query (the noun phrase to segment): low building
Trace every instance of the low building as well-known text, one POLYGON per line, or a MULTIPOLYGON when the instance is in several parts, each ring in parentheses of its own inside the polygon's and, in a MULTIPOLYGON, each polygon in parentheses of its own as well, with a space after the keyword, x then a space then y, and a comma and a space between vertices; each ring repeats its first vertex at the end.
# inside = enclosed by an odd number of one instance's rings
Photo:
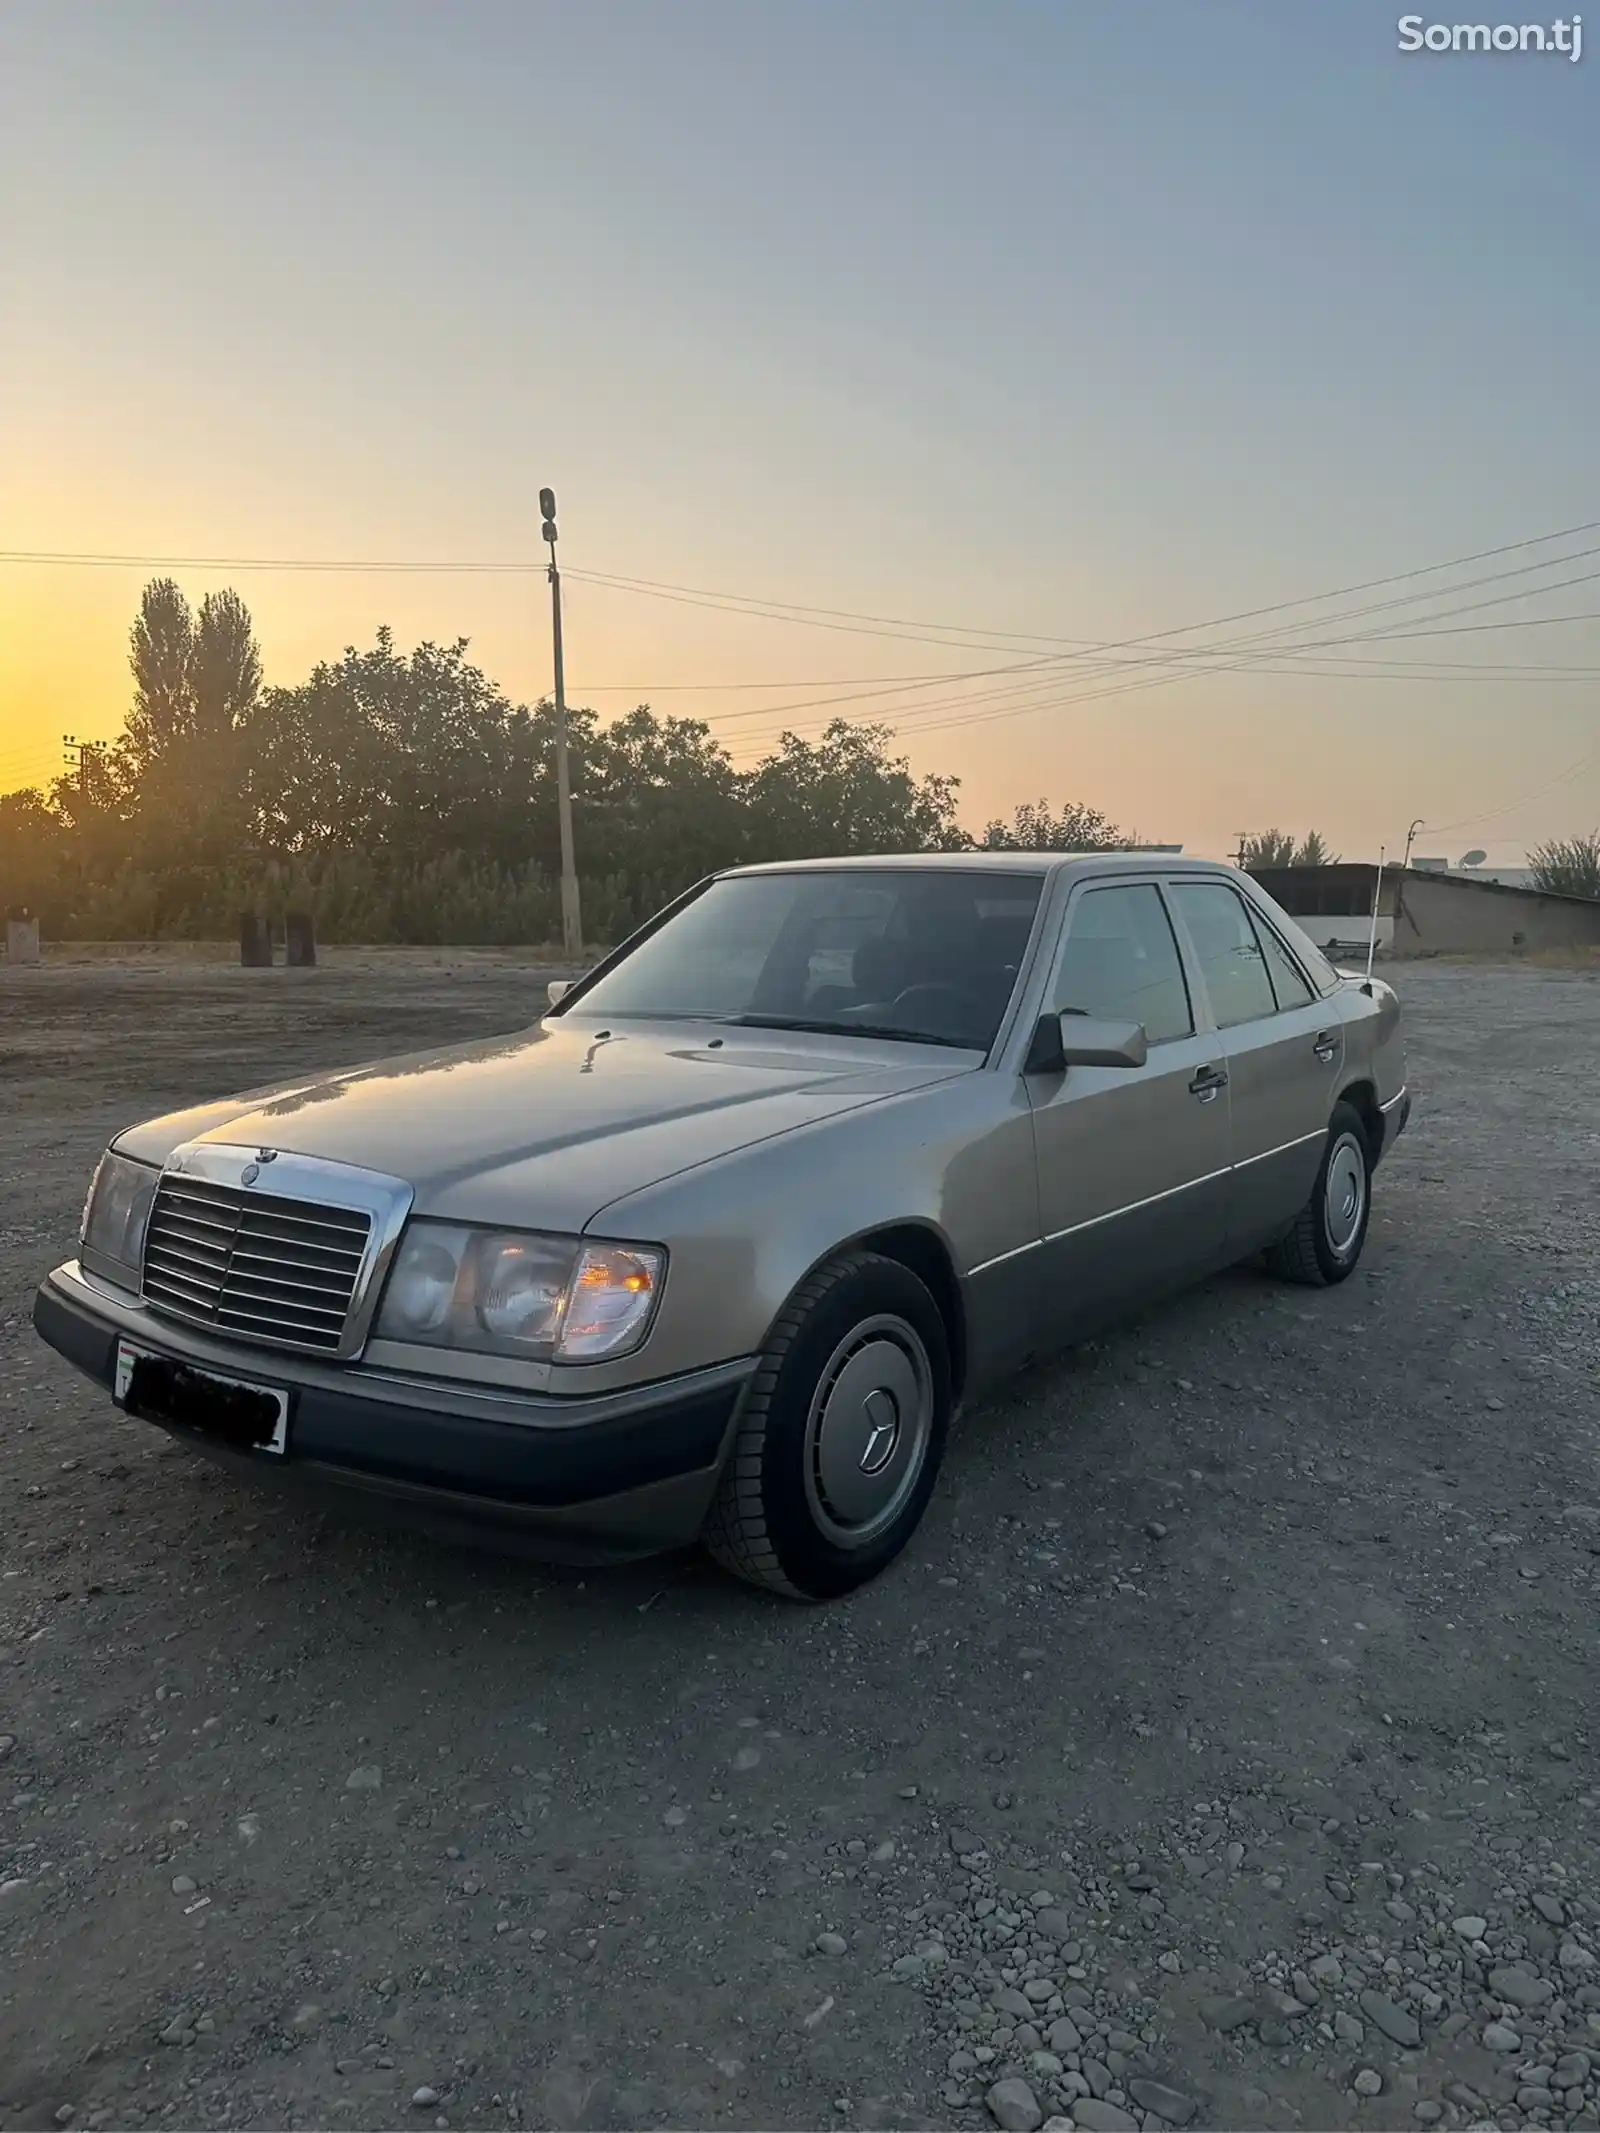
POLYGON ((1374 894, 1377 890, 1376 936, 1379 953, 1400 957, 1471 953, 1510 954, 1600 946, 1600 901, 1496 881, 1474 872, 1387 868, 1379 889, 1376 865, 1341 863, 1328 866, 1251 869, 1252 875, 1325 951, 1346 958, 1365 951, 1374 929, 1374 894))

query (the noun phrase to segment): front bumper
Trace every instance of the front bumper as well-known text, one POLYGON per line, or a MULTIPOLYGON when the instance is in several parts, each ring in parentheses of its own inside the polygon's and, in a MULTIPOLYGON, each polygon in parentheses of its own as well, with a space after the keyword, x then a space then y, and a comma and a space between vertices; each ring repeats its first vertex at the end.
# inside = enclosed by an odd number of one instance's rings
POLYGON ((536 1397, 391 1376, 222 1343, 171 1324, 68 1264, 48 1276, 34 1297, 33 1324, 46 1343, 107 1390, 114 1386, 118 1337, 176 1361, 289 1390, 290 1414, 286 1453, 237 1452, 189 1429, 159 1425, 200 1452, 257 1480, 388 1514, 454 1538, 498 1541, 555 1561, 589 1563, 630 1560, 693 1542, 711 1503, 753 1357, 624 1391, 584 1397, 536 1397))

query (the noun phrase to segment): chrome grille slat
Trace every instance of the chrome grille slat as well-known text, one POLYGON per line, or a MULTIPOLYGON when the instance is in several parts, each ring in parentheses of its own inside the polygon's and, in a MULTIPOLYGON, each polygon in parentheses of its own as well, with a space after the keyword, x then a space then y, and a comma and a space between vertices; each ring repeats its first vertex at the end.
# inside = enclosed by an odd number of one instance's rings
POLYGON ((162 1178, 147 1228, 143 1273, 145 1300, 157 1312, 250 1337, 332 1353, 340 1348, 371 1238, 372 1218, 363 1211, 176 1176, 162 1178))
POLYGON ((233 1222, 222 1219, 213 1210, 203 1215, 186 1206, 164 1210, 166 1220, 173 1228, 181 1228, 198 1236, 211 1237, 220 1240, 224 1246, 233 1233, 233 1222))
POLYGON ((184 1227, 164 1221, 161 1229, 160 1242, 162 1249, 194 1259, 198 1263, 219 1271, 227 1265, 232 1237, 195 1236, 184 1227))
POLYGON ((279 1259, 268 1259, 241 1250, 234 1253, 232 1268, 235 1279, 255 1283, 299 1289, 325 1297, 337 1296, 348 1288, 347 1277, 320 1268, 312 1269, 300 1267, 296 1262, 279 1259))
MULTIPOLYGON (((181 1297, 188 1296, 196 1308, 203 1313, 208 1311, 216 1292, 215 1285, 178 1272, 163 1271, 160 1277, 162 1288, 176 1290, 181 1297)), ((152 1294, 150 1279, 147 1272, 146 1283, 146 1295, 152 1294)))
POLYGON ((241 1269, 235 1264, 228 1292, 260 1298, 281 1297, 286 1304, 294 1305, 303 1302, 306 1308, 334 1312, 341 1317, 346 1307, 344 1290, 340 1287, 318 1286, 279 1275, 269 1275, 241 1269))
POLYGON ((309 1312, 278 1312, 271 1307, 271 1299, 260 1299, 260 1310, 249 1310, 255 1297, 232 1297, 218 1306, 218 1325, 252 1325, 283 1333, 297 1328, 297 1335, 337 1335, 343 1322, 343 1312, 323 1312, 318 1316, 309 1312))
POLYGON ((188 1269, 194 1269, 190 1277, 210 1286, 221 1280, 226 1273, 226 1256, 216 1262, 179 1249, 163 1239, 147 1248, 147 1267, 153 1259, 157 1265, 168 1268, 176 1275, 184 1273, 188 1269))

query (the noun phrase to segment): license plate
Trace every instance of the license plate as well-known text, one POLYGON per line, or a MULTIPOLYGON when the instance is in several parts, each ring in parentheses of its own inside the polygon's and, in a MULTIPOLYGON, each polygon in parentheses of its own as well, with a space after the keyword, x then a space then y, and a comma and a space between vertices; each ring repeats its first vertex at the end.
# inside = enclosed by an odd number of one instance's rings
POLYGON ((153 1354, 119 1340, 113 1394, 116 1405, 138 1418, 188 1429, 241 1450, 252 1450, 282 1456, 286 1448, 290 1396, 287 1391, 236 1379, 153 1354))

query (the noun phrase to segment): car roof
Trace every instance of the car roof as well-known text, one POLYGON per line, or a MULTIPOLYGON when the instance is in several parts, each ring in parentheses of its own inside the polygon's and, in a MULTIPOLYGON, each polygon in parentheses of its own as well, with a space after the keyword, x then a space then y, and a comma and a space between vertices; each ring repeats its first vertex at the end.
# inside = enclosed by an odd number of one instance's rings
POLYGON ((1034 875, 1064 871, 1112 870, 1210 873, 1235 873, 1221 862, 1157 852, 1058 852, 977 850, 960 852, 853 855, 767 863, 726 870, 724 877, 814 871, 899 870, 989 874, 997 876, 1034 875))

